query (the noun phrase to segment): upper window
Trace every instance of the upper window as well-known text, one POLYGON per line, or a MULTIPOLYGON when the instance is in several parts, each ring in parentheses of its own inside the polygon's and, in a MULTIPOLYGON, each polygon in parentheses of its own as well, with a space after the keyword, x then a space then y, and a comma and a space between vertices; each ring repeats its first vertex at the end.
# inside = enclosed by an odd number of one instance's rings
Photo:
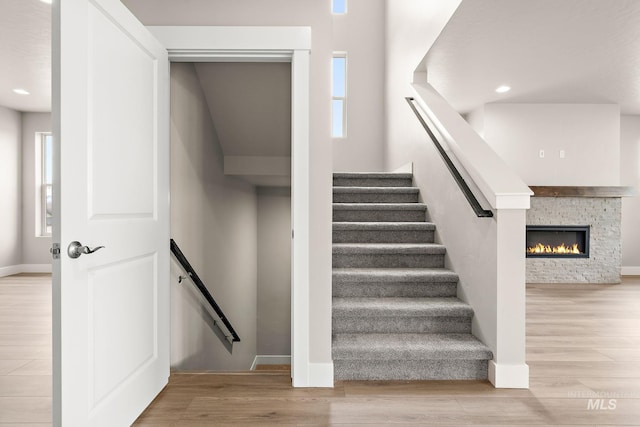
POLYGON ((332 0, 332 10, 333 14, 346 14, 347 10, 347 0, 332 0))
POLYGON ((342 138, 346 137, 346 69, 347 61, 346 54, 334 54, 332 61, 332 137, 337 138, 342 138))
POLYGON ((52 218, 53 213, 52 206, 52 177, 53 173, 52 169, 53 165, 53 136, 49 133, 39 133, 40 138, 40 168, 41 172, 40 189, 40 205, 38 215, 40 218, 40 236, 50 236, 52 232, 52 218))

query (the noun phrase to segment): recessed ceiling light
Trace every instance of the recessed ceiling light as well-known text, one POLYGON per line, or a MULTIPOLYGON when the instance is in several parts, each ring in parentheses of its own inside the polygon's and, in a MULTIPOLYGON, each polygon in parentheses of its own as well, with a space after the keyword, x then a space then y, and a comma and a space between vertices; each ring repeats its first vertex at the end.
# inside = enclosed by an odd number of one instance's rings
POLYGON ((15 88, 17 89, 13 89, 13 92, 20 95, 28 95, 31 93, 25 90, 20 88, 15 88))
POLYGON ((52 0, 41 0, 43 3, 52 4, 52 0))
POLYGON ((495 91, 498 93, 505 93, 511 90, 511 88, 510 86, 503 85, 501 86, 497 87, 495 91))

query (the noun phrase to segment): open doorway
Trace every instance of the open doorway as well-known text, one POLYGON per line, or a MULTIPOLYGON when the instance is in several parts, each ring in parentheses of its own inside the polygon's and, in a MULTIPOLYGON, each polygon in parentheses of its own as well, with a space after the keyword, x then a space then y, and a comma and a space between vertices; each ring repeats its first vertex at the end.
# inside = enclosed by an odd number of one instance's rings
MULTIPOLYGON (((312 313, 310 300, 311 234, 311 198, 310 190, 312 186, 310 166, 310 73, 311 27, 217 27, 159 26, 149 28, 156 39, 166 47, 170 63, 183 62, 282 62, 290 64, 291 70, 291 242, 292 249, 291 280, 291 377, 293 387, 333 387, 333 368, 331 363, 310 363, 310 332, 312 313)), ((330 328, 322 337, 328 341, 330 337, 330 328)))
POLYGON ((291 64, 287 62, 204 62, 196 63, 174 62, 171 66, 171 235, 176 241, 242 340, 234 344, 232 349, 219 339, 214 320, 218 321, 189 280, 177 281, 185 273, 176 263, 172 264, 171 363, 175 371, 229 371, 248 370, 259 364, 289 364, 291 350, 291 64))

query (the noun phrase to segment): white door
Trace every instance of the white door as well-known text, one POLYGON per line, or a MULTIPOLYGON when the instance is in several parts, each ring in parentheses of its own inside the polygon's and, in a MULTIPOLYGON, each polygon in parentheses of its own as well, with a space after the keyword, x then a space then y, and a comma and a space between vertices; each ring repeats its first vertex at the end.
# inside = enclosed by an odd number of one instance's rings
POLYGON ((54 242, 60 243, 60 258, 54 261, 54 282, 53 325, 54 424, 66 426, 129 426, 166 384, 169 374, 169 90, 167 52, 118 0, 66 0, 54 2, 53 96, 54 137, 58 148, 54 162, 58 166, 54 182, 54 242), (105 246, 94 253, 72 258, 67 253, 68 245, 75 240, 91 249, 105 246))

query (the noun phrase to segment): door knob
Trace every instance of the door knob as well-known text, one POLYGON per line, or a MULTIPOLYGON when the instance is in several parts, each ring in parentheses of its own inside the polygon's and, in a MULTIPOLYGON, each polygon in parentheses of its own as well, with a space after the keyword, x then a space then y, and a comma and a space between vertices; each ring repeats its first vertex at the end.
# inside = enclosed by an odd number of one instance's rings
POLYGON ((100 249, 104 248, 104 246, 99 246, 92 249, 87 246, 83 246, 80 242, 74 241, 69 244, 68 249, 68 256, 73 259, 78 258, 83 254, 91 254, 95 252, 100 249))

